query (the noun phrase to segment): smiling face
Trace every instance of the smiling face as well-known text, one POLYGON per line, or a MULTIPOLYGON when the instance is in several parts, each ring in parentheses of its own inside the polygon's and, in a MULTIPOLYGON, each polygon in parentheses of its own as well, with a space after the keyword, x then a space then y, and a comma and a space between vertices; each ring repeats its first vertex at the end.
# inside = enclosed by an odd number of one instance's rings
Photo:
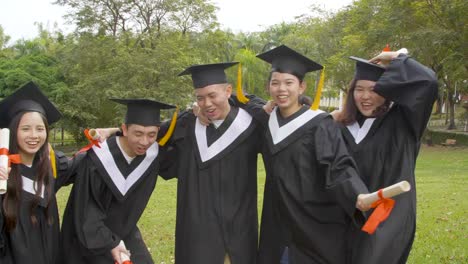
POLYGON ((47 128, 42 115, 37 112, 25 112, 21 118, 18 127, 17 134, 17 138, 19 150, 19 153, 23 162, 29 163, 28 161, 32 162, 35 155, 44 144, 47 138, 47 128))
POLYGON ((227 84, 214 84, 199 88, 195 89, 195 94, 197 103, 200 109, 205 116, 211 120, 224 120, 230 111, 230 107, 228 99, 230 98, 232 91, 231 85, 227 84))
POLYGON ((144 155, 150 146, 156 141, 159 130, 159 127, 155 126, 144 126, 135 124, 125 125, 125 123, 122 127, 123 134, 126 138, 121 142, 124 150, 130 157, 136 157, 134 156, 144 155))
POLYGON ((353 93, 354 99, 356 106, 361 114, 366 117, 370 117, 374 116, 377 108, 381 106, 385 103, 385 98, 384 98, 373 91, 376 82, 367 80, 358 80, 353 93))
POLYGON ((296 112, 301 108, 301 104, 299 104, 299 96, 304 92, 306 87, 305 82, 301 82, 296 76, 288 73, 273 72, 270 79, 269 88, 269 93, 273 100, 279 108, 283 116, 286 117, 296 112))

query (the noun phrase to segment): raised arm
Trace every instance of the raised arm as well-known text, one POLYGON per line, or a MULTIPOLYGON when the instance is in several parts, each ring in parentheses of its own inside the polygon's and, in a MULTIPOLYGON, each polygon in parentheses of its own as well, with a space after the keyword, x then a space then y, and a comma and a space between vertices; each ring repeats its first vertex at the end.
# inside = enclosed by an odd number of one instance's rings
MULTIPOLYGON (((426 127, 428 121, 431 114, 433 105, 437 97, 438 91, 438 85, 436 76, 434 72, 413 59, 404 54, 400 54, 392 59, 387 69, 376 83, 374 91, 389 100, 402 107, 405 119, 407 124, 411 129, 417 139, 421 137, 426 127)), ((371 60, 376 60, 377 57, 371 60)))

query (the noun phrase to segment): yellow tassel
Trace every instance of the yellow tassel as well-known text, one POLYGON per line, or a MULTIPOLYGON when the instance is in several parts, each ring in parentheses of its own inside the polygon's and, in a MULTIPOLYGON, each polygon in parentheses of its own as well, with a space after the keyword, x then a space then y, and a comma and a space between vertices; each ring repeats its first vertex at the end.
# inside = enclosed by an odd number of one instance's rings
POLYGON ((160 139, 158 143, 159 143, 160 146, 164 146, 170 138, 172 135, 175 128, 176 123, 178 114, 179 108, 177 107, 175 112, 174 113, 169 127, 167 132, 166 133, 163 138, 160 139))
POLYGON ((53 174, 53 177, 56 178, 57 176, 56 160, 55 153, 51 145, 49 143, 49 157, 52 170, 53 174))
POLYGON ((250 101, 249 100, 244 94, 242 88, 242 69, 241 64, 240 62, 238 66, 237 83, 236 92, 238 101, 244 104, 245 104, 250 101))
POLYGON ((319 107, 321 96, 322 91, 324 83, 325 73, 324 75, 325 68, 326 67, 324 67, 321 72, 320 77, 318 84, 317 89, 314 100, 310 108, 310 109, 315 110, 319 109, 319 107))

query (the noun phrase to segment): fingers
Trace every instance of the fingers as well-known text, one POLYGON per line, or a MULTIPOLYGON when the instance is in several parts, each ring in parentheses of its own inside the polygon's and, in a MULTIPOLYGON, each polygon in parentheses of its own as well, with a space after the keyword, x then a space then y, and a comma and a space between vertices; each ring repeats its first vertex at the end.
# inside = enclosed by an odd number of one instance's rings
POLYGON ((8 168, 8 170, 4 167, 0 167, 0 179, 3 180, 8 180, 9 174, 11 170, 11 168, 8 168))
POLYGON ((395 51, 386 51, 382 52, 376 56, 369 60, 369 62, 384 65, 388 65, 391 61, 392 60, 397 57, 400 53, 404 53, 405 52, 395 51))
POLYGON ((339 110, 335 110, 329 114, 333 115, 332 116, 334 120, 338 120, 341 114, 341 111, 339 110))
POLYGON ((276 105, 277 104, 273 101, 271 100, 267 102, 263 107, 264 111, 268 114, 272 114, 271 113, 276 105))
POLYGON ((358 209, 363 212, 367 211, 371 209, 371 205, 370 204, 366 204, 363 199, 364 195, 363 194, 359 194, 357 198, 356 207, 358 209))

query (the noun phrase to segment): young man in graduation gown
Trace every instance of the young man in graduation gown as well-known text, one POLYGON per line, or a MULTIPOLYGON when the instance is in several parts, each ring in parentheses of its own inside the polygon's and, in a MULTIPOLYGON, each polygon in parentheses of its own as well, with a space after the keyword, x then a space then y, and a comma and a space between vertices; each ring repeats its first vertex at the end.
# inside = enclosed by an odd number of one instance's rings
POLYGON ((120 254, 131 252, 131 261, 135 264, 153 263, 151 256, 143 240, 137 224, 155 187, 158 172, 165 169, 170 160, 164 160, 166 156, 165 149, 159 147, 156 141, 158 134, 160 122, 160 109, 169 109, 173 106, 146 99, 113 99, 113 101, 127 105, 125 122, 122 126, 123 136, 113 136, 109 138, 99 146, 94 146, 88 151, 79 171, 78 175, 65 211, 62 229, 62 240, 64 248, 62 263, 107 264, 116 262, 121 263, 120 254), (120 243, 124 242, 126 249, 120 243))
POLYGON ((179 75, 191 74, 195 91, 196 100, 202 113, 212 122, 209 126, 204 126, 196 116, 188 113, 179 117, 171 145, 177 149, 176 175, 168 175, 164 178, 178 176, 175 260, 177 264, 220 264, 224 263, 241 264, 256 264, 257 234, 257 157, 260 141, 256 132, 256 124, 250 115, 243 110, 229 105, 232 88, 228 83, 224 69, 237 63, 218 63, 220 64, 197 65, 188 68, 179 75))
POLYGON ((356 63, 355 75, 350 87, 349 94, 342 112, 337 117, 338 121, 343 124, 342 131, 348 148, 358 166, 361 177, 371 192, 405 180, 411 184, 411 190, 407 193, 394 197, 395 205, 390 215, 385 222, 381 223, 372 236, 356 228, 349 238, 352 251, 352 263, 361 264, 383 263, 388 264, 395 264, 406 263, 414 239, 416 228, 416 201, 415 166, 423 133, 427 125, 438 91, 437 79, 434 72, 407 55, 405 49, 395 52, 383 52, 371 61, 388 63, 388 66, 377 65, 361 58, 351 57, 356 63))

